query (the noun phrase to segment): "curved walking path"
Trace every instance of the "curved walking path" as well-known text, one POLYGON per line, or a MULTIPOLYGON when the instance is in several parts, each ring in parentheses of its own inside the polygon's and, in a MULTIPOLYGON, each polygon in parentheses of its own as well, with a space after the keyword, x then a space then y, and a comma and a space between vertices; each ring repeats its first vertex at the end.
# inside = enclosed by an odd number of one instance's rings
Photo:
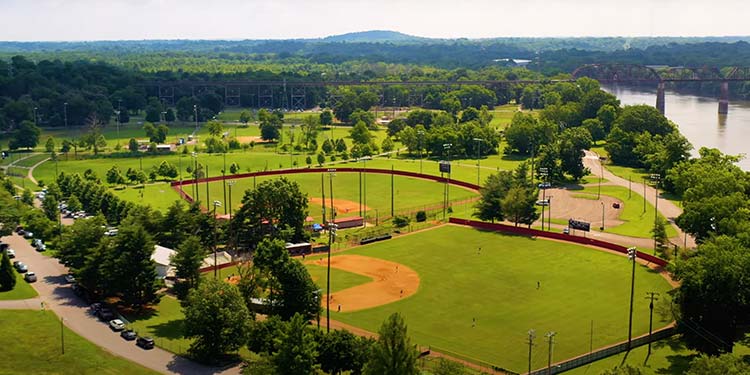
POLYGON ((68 271, 56 258, 48 257, 35 251, 28 241, 16 234, 2 238, 3 242, 8 243, 16 252, 16 259, 25 262, 37 275, 38 281, 31 286, 39 293, 39 297, 26 300, 0 302, 0 308, 17 309, 40 309, 42 303, 64 320, 64 324, 79 335, 110 352, 158 372, 168 374, 241 374, 240 365, 229 368, 211 368, 194 362, 157 347, 152 350, 143 350, 130 341, 126 341, 109 329, 106 323, 100 321, 89 312, 88 305, 80 298, 75 295, 69 285, 65 283, 64 278, 68 271))
MULTIPOLYGON (((674 227, 678 234, 677 237, 670 238, 671 242, 679 244, 687 243, 688 248, 692 248, 696 245, 693 237, 685 234, 673 221, 682 213, 682 209, 670 201, 656 196, 658 192, 652 186, 645 185, 646 199, 651 205, 658 205, 658 210, 669 222, 674 227), (658 198, 658 204, 656 202, 658 198)), ((583 159, 584 166, 588 168, 593 175, 604 178, 612 184, 621 186, 627 188, 631 186, 635 192, 639 192, 644 191, 644 184, 635 181, 631 182, 614 174, 606 168, 602 168, 600 157, 596 152, 585 150, 585 156, 583 159)))

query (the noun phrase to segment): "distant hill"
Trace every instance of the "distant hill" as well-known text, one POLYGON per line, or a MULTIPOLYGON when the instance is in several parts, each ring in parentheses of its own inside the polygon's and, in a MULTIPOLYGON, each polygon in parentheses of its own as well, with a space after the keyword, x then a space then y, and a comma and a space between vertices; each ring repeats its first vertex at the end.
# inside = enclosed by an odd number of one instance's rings
POLYGON ((427 38, 418 37, 394 31, 384 30, 373 30, 369 31, 355 32, 338 35, 329 36, 322 39, 325 42, 353 42, 357 43, 370 42, 400 42, 423 41, 427 40, 427 38))

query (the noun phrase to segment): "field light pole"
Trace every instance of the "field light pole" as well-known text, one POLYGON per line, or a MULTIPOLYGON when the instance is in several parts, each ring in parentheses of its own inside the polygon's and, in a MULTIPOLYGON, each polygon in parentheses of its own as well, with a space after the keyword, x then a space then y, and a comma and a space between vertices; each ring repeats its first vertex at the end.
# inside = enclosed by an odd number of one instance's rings
POLYGON ((549 169, 546 167, 540 167, 539 170, 539 176, 542 177, 542 190, 543 194, 542 203, 541 208, 542 206, 541 218, 542 230, 544 230, 545 207, 546 201, 546 192, 547 186, 545 183, 547 179, 549 173, 549 169))
POLYGON ((198 168, 197 158, 198 156, 196 152, 192 152, 191 155, 193 157, 194 161, 194 168, 193 172, 194 176, 194 194, 195 202, 199 201, 199 195, 198 176, 198 172, 197 168, 198 168))
POLYGON ((601 231, 605 230, 604 229, 605 211, 605 207, 604 202, 600 202, 602 210, 602 220, 600 228, 601 231))
POLYGON ((443 212, 443 219, 446 220, 446 211, 449 205, 449 201, 450 177, 451 174, 450 169, 450 156, 451 158, 450 152, 452 145, 451 143, 447 143, 443 145, 444 152, 447 151, 448 157, 448 165, 449 169, 447 175, 447 179, 445 180, 444 197, 445 202, 443 212))
POLYGON ((213 216, 212 214, 213 222, 213 238, 214 272, 214 278, 217 279, 217 255, 216 232, 217 231, 216 224, 216 208, 222 205, 220 201, 214 199, 213 204, 213 216))
POLYGON ((198 124, 197 107, 198 106, 194 104, 194 111, 195 129, 194 134, 196 134, 197 136, 198 124))
MULTIPOLYGON (((229 229, 230 231, 229 236, 231 242, 232 236, 232 232, 231 234, 232 226, 231 222, 232 216, 232 188, 236 182, 235 180, 231 180, 227 183, 229 190, 228 210, 229 218, 229 229)), ((233 244, 236 246, 236 243, 233 244)))
POLYGON ((551 375, 552 353, 553 355, 553 343, 554 343, 553 339, 557 332, 551 331, 545 335, 548 339, 548 372, 547 370, 548 375, 551 375))
POLYGON ((651 348, 652 340, 651 342, 652 332, 653 312, 654 304, 654 300, 658 300, 659 299, 655 297, 659 295, 659 293, 657 292, 647 292, 648 297, 645 298, 650 299, 649 310, 650 308, 649 325, 649 336, 648 353, 649 357, 651 353, 651 348))
POLYGON ((473 138, 477 145, 477 184, 479 187, 480 183, 480 156, 481 144, 484 140, 480 138, 473 138))
POLYGON ((532 354, 533 340, 536 338, 536 334, 534 329, 530 329, 528 332, 528 346, 529 344, 528 351, 528 373, 530 374, 532 370, 532 354))
MULTIPOLYGON (((650 177, 654 183, 655 193, 655 202, 654 225, 655 229, 658 221, 658 203, 659 195, 658 188, 661 177, 661 174, 651 174, 650 177)), ((654 237, 654 255, 656 254, 657 246, 657 240, 655 235, 654 237)))
MULTIPOLYGON (((227 185, 226 178, 226 153, 223 153, 223 161, 222 176, 223 194, 223 198, 226 203, 227 200, 227 190, 226 183, 227 185)), ((225 204, 224 209, 224 213, 226 216, 227 212, 227 207, 225 204)))
POLYGON ((631 247, 627 249, 628 258, 632 261, 631 286, 631 293, 630 300, 629 317, 628 340, 628 349, 632 348, 631 347, 632 335, 632 325, 633 311, 634 289, 634 282, 635 268, 637 256, 637 251, 636 247, 631 247))

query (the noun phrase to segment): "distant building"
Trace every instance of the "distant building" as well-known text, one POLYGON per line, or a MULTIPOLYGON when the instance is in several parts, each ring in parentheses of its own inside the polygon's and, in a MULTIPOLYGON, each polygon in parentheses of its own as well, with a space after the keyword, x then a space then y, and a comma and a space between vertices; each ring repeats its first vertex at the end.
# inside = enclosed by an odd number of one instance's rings
POLYGON ((174 272, 173 268, 174 268, 171 264, 171 257, 176 254, 175 250, 164 247, 163 246, 155 245, 155 249, 151 256, 151 260, 155 262, 156 266, 157 278, 163 279, 169 276, 173 276, 174 272))

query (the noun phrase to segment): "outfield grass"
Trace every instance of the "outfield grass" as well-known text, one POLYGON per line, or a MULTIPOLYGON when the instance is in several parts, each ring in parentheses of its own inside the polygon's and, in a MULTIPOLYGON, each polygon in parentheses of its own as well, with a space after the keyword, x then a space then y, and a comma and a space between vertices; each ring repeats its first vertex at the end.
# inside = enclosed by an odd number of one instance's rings
MULTIPOLYGON (((335 268, 331 268, 331 276, 332 284, 331 293, 333 293, 359 285, 374 281, 369 277, 341 270, 335 268)), ((326 277, 327 273, 327 268, 324 266, 313 265, 307 264, 306 267, 312 278, 321 290, 323 295, 327 294, 327 281, 326 277)))
MULTIPOLYGON (((394 209, 396 213, 408 209, 422 209, 427 206, 442 205, 444 184, 437 182, 400 176, 394 176, 394 209)), ((366 214, 373 219, 376 214, 382 217, 390 214, 391 194, 391 176, 386 174, 362 173, 363 203, 372 210, 366 214), (366 198, 364 193, 366 189, 366 198)), ((359 173, 353 172, 337 172, 333 178, 334 199, 348 200, 355 203, 359 203, 359 173)), ((284 176, 290 180, 299 183, 302 192, 311 198, 321 198, 321 173, 304 173, 284 176)), ((264 177, 236 179, 236 183, 232 189, 232 207, 237 209, 240 205, 244 191, 263 181, 277 179, 281 176, 264 176, 264 177)), ((461 188, 451 186, 450 191, 450 200, 474 198, 477 193, 461 188)), ((213 182, 209 184, 210 200, 219 200, 223 202, 223 182, 213 182)), ((321 219, 322 205, 310 203, 308 207, 309 215, 316 219, 321 219)), ((324 177, 326 203, 330 198, 330 178, 326 173, 324 177)), ((199 197, 203 202, 207 201, 206 196, 206 184, 200 184, 199 197)), ((359 215, 359 208, 357 207, 348 212, 340 213, 338 217, 354 216, 359 215)), ((190 195, 194 195, 193 184, 182 189, 190 195)), ((221 208, 217 212, 223 212, 221 208)))
POLYGON ((137 202, 144 205, 148 205, 157 210, 164 212, 176 201, 181 199, 179 194, 166 183, 157 183, 153 184, 147 184, 144 186, 129 186, 124 189, 114 189, 112 190, 115 195, 127 201, 137 202))
MULTIPOLYGON (((606 228, 607 232, 634 237, 647 238, 651 238, 651 229, 653 228, 655 208, 650 202, 646 201, 644 211, 644 201, 643 196, 634 191, 629 197, 629 189, 619 186, 605 185, 601 187, 601 194, 619 199, 623 204, 619 210, 620 212, 618 218, 624 222, 623 224, 606 228)), ((582 196, 587 194, 595 198, 599 188, 597 185, 588 185, 582 190, 583 194, 576 194, 582 196)), ((676 230, 670 225, 666 225, 667 237, 673 237, 677 235, 676 230)), ((660 218, 666 221, 666 219, 662 214, 658 214, 660 218)))
MULTIPOLYGON (((594 321, 593 344, 595 348, 625 340, 627 335, 630 280, 629 263, 625 257, 570 244, 479 231, 462 227, 446 226, 393 240, 356 248, 345 253, 366 255, 401 263, 417 271, 421 279, 419 291, 409 298, 376 308, 350 313, 332 313, 334 319, 375 331, 390 313, 397 311, 405 315, 410 334, 417 343, 470 356, 519 372, 525 370, 527 354, 524 342, 529 329, 535 329, 540 337, 548 331, 556 331, 555 361, 588 352, 591 321, 594 321), (482 248, 481 255, 476 254, 478 246, 482 248), (476 318, 476 327, 472 327, 472 318, 476 318), (542 287, 537 290, 537 280, 542 287)), ((639 265, 636 271, 636 296, 643 296, 648 291, 658 291, 664 297, 671 286, 660 276, 639 265)), ((648 328, 648 302, 643 298, 635 298, 634 335, 645 333, 648 328)), ((533 367, 538 368, 546 364, 546 352, 539 350, 533 356, 533 367)), ((655 314, 655 327, 663 327, 669 320, 655 314)))
POLYGON ((107 352, 68 329, 64 328, 65 346, 65 355, 61 354, 60 322, 57 316, 50 311, 10 310, 0 310, 0 324, 3 328, 0 338, 0 373, 9 374, 31 373, 38 374, 154 374, 157 373, 107 352))
POLYGON ((33 289, 29 283, 24 280, 23 275, 14 271, 16 275, 16 284, 13 290, 7 291, 0 291, 0 300, 19 300, 33 298, 38 295, 35 289, 33 289))

